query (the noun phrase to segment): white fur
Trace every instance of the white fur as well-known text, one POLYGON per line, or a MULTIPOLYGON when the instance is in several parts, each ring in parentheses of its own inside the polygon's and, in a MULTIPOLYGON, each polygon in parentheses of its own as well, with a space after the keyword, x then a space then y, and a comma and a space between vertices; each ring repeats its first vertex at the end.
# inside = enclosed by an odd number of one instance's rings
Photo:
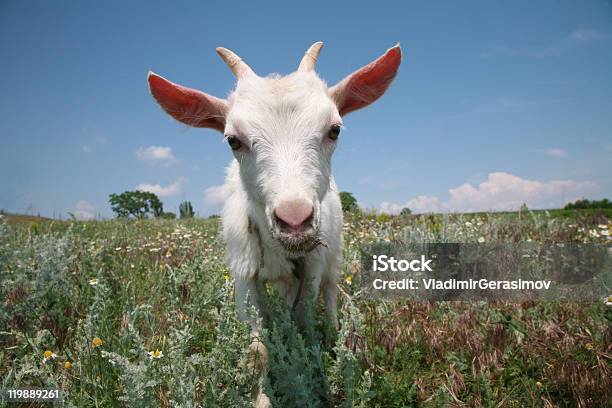
MULTIPOLYGON (((227 260, 236 283, 236 297, 240 318, 248 320, 247 297, 257 308, 256 280, 267 282, 276 287, 289 304, 293 303, 297 294, 299 281, 294 275, 292 259, 299 255, 305 255, 305 282, 311 282, 310 293, 315 296, 322 290, 329 316, 335 321, 337 288, 342 248, 342 213, 338 190, 331 174, 331 155, 336 144, 326 138, 330 125, 342 123, 334 103, 328 95, 327 88, 314 72, 298 73, 283 77, 262 78, 254 76, 239 80, 235 92, 230 96, 225 135, 236 135, 249 150, 235 152, 235 158, 228 168, 225 187, 227 197, 223 212, 223 232, 227 247, 227 260), (314 223, 323 244, 304 254, 296 254, 287 251, 276 238, 276 229, 272 218, 273 210, 280 201, 297 197, 312 202, 315 209, 314 223)), ((253 331, 258 330, 253 320, 253 331)))

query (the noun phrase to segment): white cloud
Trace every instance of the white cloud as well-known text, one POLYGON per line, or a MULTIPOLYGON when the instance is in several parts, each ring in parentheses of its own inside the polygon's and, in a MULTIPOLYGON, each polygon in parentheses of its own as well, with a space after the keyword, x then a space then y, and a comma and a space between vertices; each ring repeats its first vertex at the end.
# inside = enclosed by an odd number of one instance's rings
POLYGON ((441 204, 437 196, 419 196, 402 204, 397 204, 385 202, 380 205, 381 210, 395 214, 406 206, 416 213, 423 212, 452 211, 460 212, 517 210, 525 202, 529 208, 552 208, 559 207, 572 200, 579 198, 595 187, 596 183, 589 181, 559 180, 545 181, 529 180, 504 172, 489 173, 487 180, 474 187, 470 182, 449 190, 449 199, 441 204))
POLYGON ((588 29, 576 29, 570 33, 569 38, 573 40, 580 41, 591 41, 605 39, 610 37, 610 33, 605 33, 594 30, 588 29))
POLYGON ((86 201, 82 200, 76 203, 75 207, 74 216, 79 220, 91 220, 95 218, 95 207, 90 203, 86 201))
POLYGON ((525 56, 535 58, 559 57, 569 50, 584 43, 601 40, 606 40, 612 37, 611 33, 588 29, 575 29, 566 36, 555 42, 547 46, 539 48, 514 48, 503 46, 496 46, 485 52, 481 53, 481 57, 487 58, 495 55, 508 56, 525 56))
POLYGON ((439 201, 437 197, 427 196, 422 195, 410 200, 403 204, 398 204, 386 202, 381 203, 380 208, 381 211, 386 213, 393 214, 399 214, 403 208, 408 208, 414 213, 435 212, 439 211, 440 207, 439 201))
POLYGON ((152 163, 160 163, 171 164, 177 161, 172 151, 171 147, 157 146, 153 145, 148 147, 139 147, 136 151, 136 155, 138 159, 152 163))
POLYGON ((544 154, 554 157, 565 157, 569 154, 564 149, 556 148, 552 148, 544 150, 544 154))
POLYGON ((104 145, 108 142, 107 138, 102 136, 98 136, 93 138, 93 140, 89 143, 82 146, 82 148, 83 152, 88 153, 93 153, 97 147, 104 145))
POLYGON ((218 206, 224 203, 227 197, 227 191, 223 185, 216 186, 212 186, 204 190, 204 201, 206 205, 213 206, 218 206))
POLYGON ((164 187, 159 184, 150 184, 142 183, 137 186, 136 190, 142 191, 151 192, 155 194, 160 197, 165 197, 177 195, 181 192, 182 186, 186 179, 183 177, 179 177, 176 181, 164 187))

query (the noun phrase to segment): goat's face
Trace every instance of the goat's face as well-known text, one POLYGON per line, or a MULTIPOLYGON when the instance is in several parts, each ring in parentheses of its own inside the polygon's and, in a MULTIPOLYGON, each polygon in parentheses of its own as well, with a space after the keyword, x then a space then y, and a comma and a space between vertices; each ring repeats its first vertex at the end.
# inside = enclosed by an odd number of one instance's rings
POLYGON ((273 237, 279 241, 287 251, 303 253, 316 245, 321 201, 328 190, 330 179, 331 157, 338 139, 342 121, 336 105, 329 95, 326 85, 312 72, 295 72, 289 76, 262 78, 253 76, 239 81, 236 90, 230 97, 224 132, 230 147, 240 166, 241 178, 250 198, 264 208, 269 229, 273 237))
POLYGON ((172 83, 150 72, 149 81, 152 94, 164 109, 175 118, 192 126, 213 128, 222 131, 240 167, 241 178, 250 199, 264 209, 269 229, 272 235, 290 255, 295 256, 306 253, 322 242, 318 236, 321 201, 329 189, 332 154, 339 139, 343 115, 372 103, 382 95, 396 75, 401 59, 401 51, 399 46, 390 49, 381 57, 350 75, 329 90, 313 69, 323 43, 314 43, 306 53, 297 71, 287 76, 258 77, 235 53, 223 48, 216 49, 238 78, 236 89, 226 101, 201 92, 172 83))

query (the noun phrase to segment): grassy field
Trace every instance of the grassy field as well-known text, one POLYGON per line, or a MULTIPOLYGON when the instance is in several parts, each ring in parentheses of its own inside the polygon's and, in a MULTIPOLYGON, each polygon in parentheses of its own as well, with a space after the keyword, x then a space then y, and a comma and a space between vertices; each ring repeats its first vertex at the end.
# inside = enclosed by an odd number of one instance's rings
POLYGON ((612 406, 612 308, 602 301, 594 303, 378 302, 366 301, 359 292, 359 249, 364 243, 399 240, 406 242, 610 242, 610 212, 555 211, 518 213, 391 217, 348 214, 344 222, 345 259, 341 284, 341 330, 336 333, 314 312, 309 327, 298 327, 290 320, 290 313, 271 292, 267 300, 271 316, 265 316, 267 329, 263 339, 270 350, 270 373, 260 380, 247 355, 248 331, 235 317, 230 274, 225 265, 219 220, 170 220, 63 222, 25 217, 4 216, 0 223, 0 388, 54 387, 64 389, 66 406, 119 407, 235 407, 250 406, 251 392, 259 380, 277 407, 305 406, 382 407, 427 406, 513 407, 532 406, 612 406))

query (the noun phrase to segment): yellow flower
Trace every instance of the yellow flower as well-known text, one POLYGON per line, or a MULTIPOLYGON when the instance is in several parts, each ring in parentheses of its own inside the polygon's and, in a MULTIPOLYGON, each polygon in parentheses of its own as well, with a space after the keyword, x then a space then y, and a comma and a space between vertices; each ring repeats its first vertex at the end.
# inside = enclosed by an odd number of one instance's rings
POLYGON ((96 336, 96 338, 95 336, 92 341, 92 345, 95 349, 96 348, 104 344, 104 341, 100 338, 96 336))
POLYGON ((353 277, 352 275, 347 275, 345 279, 345 282, 349 285, 353 284, 352 283, 353 277))
POLYGON ((159 359, 163 356, 163 352, 158 349, 154 350, 156 351, 151 351, 147 352, 147 354, 151 360, 154 359, 159 359))
POLYGON ((543 384, 539 381, 536 381, 535 384, 537 388, 542 388, 543 384))
POLYGON ((590 351, 591 350, 593 350, 593 345, 591 343, 587 343, 585 346, 586 349, 590 351))
POLYGON ((42 360, 46 362, 47 360, 56 358, 57 356, 55 353, 50 350, 45 350, 43 354, 44 359, 42 360))
POLYGON ((73 368, 72 367, 72 365, 70 361, 66 361, 64 364, 64 368, 67 369, 73 368))
POLYGON ((228 273, 224 273, 223 276, 225 281, 228 282, 230 279, 230 275, 228 273))

